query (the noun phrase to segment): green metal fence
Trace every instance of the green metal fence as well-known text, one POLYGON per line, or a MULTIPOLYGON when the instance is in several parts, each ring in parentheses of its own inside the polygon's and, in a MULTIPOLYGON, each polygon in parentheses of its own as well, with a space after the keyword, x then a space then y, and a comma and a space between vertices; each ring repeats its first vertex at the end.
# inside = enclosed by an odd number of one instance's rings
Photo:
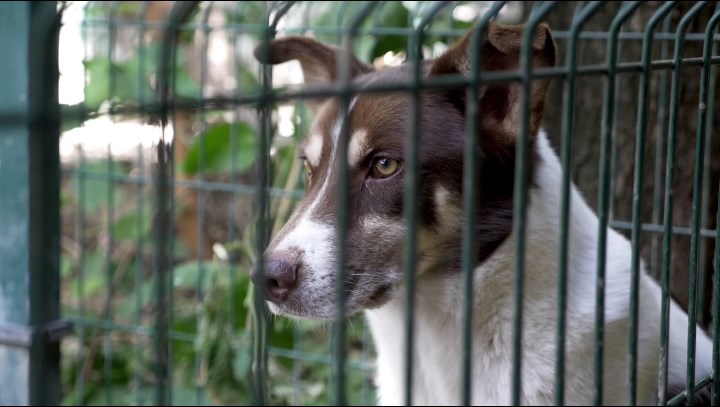
POLYGON ((57 99, 57 47, 59 20, 53 3, 4 3, 0 8, 0 51, 8 58, 0 66, 0 165, 0 282, 0 404, 47 404, 59 399, 60 393, 58 370, 59 339, 67 330, 68 324, 60 319, 58 290, 59 234, 59 159, 57 150, 59 119, 57 99), (40 53, 32 51, 42 47, 45 51, 40 53))
MULTIPOLYGON (((623 233, 633 242, 628 402, 633 403, 637 390, 638 280, 641 256, 664 293, 659 405, 691 404, 694 394, 710 386, 713 405, 720 405, 720 295, 720 244, 718 69, 720 62, 720 6, 713 2, 343 2, 4 2, 0 8, 0 157, 0 401, 4 404, 373 404, 373 347, 361 316, 329 323, 293 322, 268 315, 261 291, 249 282, 249 268, 256 262, 262 271, 262 253, 302 194, 303 175, 295 152, 312 119, 306 103, 308 97, 338 96, 346 114, 352 97, 362 92, 408 91, 413 95, 411 126, 405 136, 405 203, 419 201, 418 135, 421 90, 462 85, 476 97, 480 84, 521 83, 521 118, 516 156, 513 225, 516 248, 511 403, 521 403, 522 297, 528 180, 530 87, 533 80, 552 78, 554 84, 546 123, 564 166, 560 217, 555 404, 564 404, 568 235, 570 182, 574 180, 599 214, 596 314, 594 403, 601 405, 606 225, 623 233), (549 20, 561 54, 556 68, 532 69, 531 47, 524 47, 518 71, 482 73, 475 58, 471 77, 423 80, 419 63, 456 41, 472 26, 478 27, 473 45, 491 20, 526 23, 525 44, 529 44, 536 25, 549 20), (390 66, 405 58, 414 68, 413 81, 358 89, 350 83, 349 65, 342 61, 337 88, 314 90, 297 87, 298 69, 260 65, 251 55, 256 44, 285 34, 304 34, 354 50, 364 62, 390 66), (698 322, 714 337, 713 358, 713 376, 694 377, 694 358, 688 358, 686 390, 667 401, 668 300, 671 294, 689 311, 691 353, 698 322)), ((462 402, 471 401, 472 249, 476 182, 469 176, 464 181, 463 277, 465 281, 462 402)), ((418 205, 405 204, 409 238, 405 250, 408 315, 413 311, 418 205)), ((464 174, 476 174, 479 163, 476 116, 468 116, 464 174)), ((347 236, 339 234, 338 279, 345 275, 347 236)), ((348 207, 338 205, 338 229, 348 229, 348 207)), ((340 162, 347 161, 348 137, 340 137, 340 162)), ((339 204, 348 201, 347 181, 336 190, 339 204)), ((407 373, 405 402, 412 405, 412 375, 407 373)), ((406 347, 407 372, 412 371, 413 340, 406 347)), ((404 330, 411 339, 415 319, 407 318, 404 330)), ((338 309, 343 311, 345 291, 338 287, 338 309)), ((347 166, 341 166, 340 179, 348 180, 347 166)))

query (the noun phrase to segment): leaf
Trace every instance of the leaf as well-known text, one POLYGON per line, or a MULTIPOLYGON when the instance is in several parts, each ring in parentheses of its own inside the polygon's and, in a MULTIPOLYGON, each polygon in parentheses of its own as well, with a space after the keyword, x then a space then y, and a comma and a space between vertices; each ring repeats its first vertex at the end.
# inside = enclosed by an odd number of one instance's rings
POLYGON ((85 256, 82 266, 83 271, 82 275, 73 280, 73 286, 71 293, 75 299, 94 295, 99 293, 107 286, 107 279, 105 274, 106 258, 105 254, 98 252, 91 252, 85 256), (79 291, 82 285, 82 293, 79 291))
POLYGON ((178 96, 186 97, 195 98, 199 97, 199 86, 195 84, 194 80, 187 73, 183 71, 178 71, 176 76, 175 91, 178 96))
MULTIPOLYGON (((381 4, 382 9, 379 14, 377 24, 373 22, 368 23, 369 26, 378 27, 407 27, 409 23, 409 11, 399 2, 389 2, 381 4)), ((368 60, 371 61, 376 58, 383 55, 389 51, 396 52, 406 49, 407 39, 406 35, 377 35, 375 45, 368 56, 368 60)))
POLYGON ((108 60, 104 58, 96 58, 88 61, 84 61, 85 69, 87 73, 88 81, 85 87, 85 105, 91 110, 97 110, 102 103, 109 98, 110 78, 109 72, 110 68, 110 64, 108 60))
POLYGON ((268 341, 270 346, 276 348, 289 349, 293 349, 294 345, 294 332, 292 324, 288 324, 286 320, 276 319, 276 320, 272 327, 272 333, 269 337, 268 341))
POLYGON ((173 270, 173 286, 175 289, 182 288, 187 288, 196 289, 198 285, 198 281, 202 280, 202 287, 203 291, 208 289, 210 281, 210 274, 214 272, 230 272, 230 268, 227 264, 219 262, 189 261, 177 265, 173 270))
POLYGON ((237 88, 239 91, 246 92, 257 90, 261 86, 259 81, 256 76, 247 66, 243 64, 238 64, 237 83, 237 88))
POLYGON ((74 265, 72 260, 66 256, 61 256, 60 270, 60 274, 62 278, 69 278, 73 272, 74 270, 74 265))
POLYGON ((249 169, 255 162, 258 152, 258 141, 254 129, 246 122, 239 122, 235 123, 220 123, 212 126, 194 139, 182 164, 182 169, 184 173, 191 175, 197 174, 202 169, 206 172, 243 172, 249 169))
MULTIPOLYGON (((399 2, 386 2, 381 4, 375 14, 372 14, 362 22, 360 29, 370 29, 371 34, 360 37, 354 44, 354 51, 358 58, 370 64, 376 58, 390 51, 398 52, 405 49, 407 39, 406 35, 396 35, 382 34, 382 28, 407 28, 409 24, 409 11, 399 2)), ((336 28, 348 25, 360 12, 367 4, 363 2, 328 2, 328 8, 313 21, 312 26, 336 28)), ((337 43, 339 38, 338 34, 317 34, 318 41, 333 43, 337 43)))
MULTIPOLYGON (((110 185, 115 183, 112 179, 112 175, 124 175, 127 173, 120 163, 113 162, 110 169, 107 159, 93 162, 84 165, 81 172, 77 172, 73 178, 73 192, 78 199, 84 206, 85 211, 92 213, 100 208, 108 205, 109 201, 109 192, 110 185), (91 177, 87 177, 82 172, 93 173, 91 177), (97 179, 103 177, 107 179, 97 179)), ((122 190, 116 188, 113 192, 115 206, 124 201, 124 195, 122 190)))
POLYGON ((139 238, 148 236, 150 232, 152 223, 150 214, 146 211, 141 214, 133 212, 126 215, 117 220, 113 226, 113 236, 118 239, 125 240, 135 240, 139 238), (140 225, 137 224, 139 220, 140 225))
MULTIPOLYGON (((85 86, 85 108, 93 111, 98 110, 105 101, 112 100, 117 103, 136 105, 150 102, 157 98, 156 90, 151 87, 151 78, 158 76, 158 68, 157 64, 160 48, 156 43, 137 50, 135 55, 123 61, 110 61, 106 56, 98 57, 83 61, 88 77, 88 81, 85 86)), ((198 97, 200 87, 185 68, 186 53, 184 49, 177 47, 175 60, 171 67, 176 78, 171 83, 174 87, 175 96, 198 97)))
POLYGON ((265 2, 259 1, 243 1, 238 6, 225 11, 226 17, 229 23, 240 25, 248 25, 257 24, 258 21, 263 21, 266 15, 266 9, 265 2))
POLYGON ((251 352, 242 349, 235 352, 233 364, 233 370, 235 378, 240 381, 245 380, 248 373, 252 365, 253 359, 251 352))

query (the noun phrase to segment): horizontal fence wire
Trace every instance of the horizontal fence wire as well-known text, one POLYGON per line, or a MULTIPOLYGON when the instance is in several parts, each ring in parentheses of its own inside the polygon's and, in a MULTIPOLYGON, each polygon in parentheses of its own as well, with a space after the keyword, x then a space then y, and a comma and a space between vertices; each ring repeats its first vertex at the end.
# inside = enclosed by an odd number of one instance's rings
MULTIPOLYGON (((412 84, 399 82, 390 84, 375 84, 360 88, 351 84, 336 87, 330 86, 319 88, 309 87, 305 89, 284 91, 274 90, 262 96, 272 102, 279 102, 337 95, 342 90, 354 95, 365 93, 386 93, 413 90, 412 84)), ((250 91, 247 95, 239 97, 210 97, 200 100, 179 96, 165 103, 149 102, 143 105, 147 113, 154 114, 164 109, 180 109, 197 108, 200 103, 205 110, 224 109, 240 105, 256 105, 261 99, 256 91, 250 91)), ((675 60, 653 60, 650 64, 649 71, 668 70, 675 70, 676 66, 685 67, 699 67, 706 63, 702 57, 688 57, 675 60)), ((468 86, 470 81, 467 77, 457 75, 444 75, 443 77, 423 79, 423 89, 438 89, 454 86, 468 86)), ((522 81, 522 75, 516 71, 480 73, 479 82, 489 84, 498 84, 522 81)), ((563 68, 537 68, 527 75, 529 79, 562 78, 568 76, 568 70, 563 68)), ((605 63, 596 65, 585 65, 577 67, 573 73, 577 76, 592 76, 608 74, 608 67, 605 63)), ((616 65, 614 71, 618 73, 643 73, 642 62, 623 62, 616 65)), ((64 116, 71 119, 75 117, 82 121, 98 116, 98 113, 85 115, 79 114, 78 107, 66 106, 64 116)), ((137 106, 129 107, 117 106, 102 115, 121 115, 136 112, 137 106)), ((11 110, 0 113, 1 120, 17 120, 27 117, 22 113, 13 114, 11 110)), ((720 65, 720 56, 713 56, 706 62, 713 66, 720 65)))
MULTIPOLYGON (((356 36, 369 35, 384 35, 410 37, 416 30, 412 28, 388 27, 361 27, 356 30, 356 36)), ((303 34, 309 31, 318 34, 332 34, 340 36, 346 32, 346 28, 338 27, 316 26, 309 24, 301 27, 287 27, 282 30, 288 34, 303 34)), ((266 25, 255 23, 245 23, 241 24, 225 23, 217 25, 211 23, 206 26, 213 31, 226 31, 241 30, 255 32, 261 32, 266 29, 266 25)), ((167 23, 157 22, 139 21, 117 21, 117 26, 129 27, 142 26, 148 29, 164 28, 167 23)), ((607 40, 611 37, 607 31, 581 31, 578 39, 585 40, 607 40)), ((432 34, 455 37, 462 37, 468 30, 459 29, 432 29, 432 34)), ((621 32, 617 39, 621 41, 640 41, 644 40, 644 34, 636 32, 621 32)), ((676 34, 672 32, 658 32, 655 40, 670 42, 676 40, 676 34)), ((83 22, 90 26, 106 26, 109 20, 100 18, 87 18, 83 22)), ((178 30, 187 31, 192 31, 205 25, 190 22, 176 25, 178 30)), ((689 41, 700 42, 706 41, 704 33, 689 33, 685 40, 689 41)), ((558 39, 568 39, 571 35, 570 31, 556 30, 552 35, 558 39)), ((713 41, 720 41, 720 34, 713 35, 713 41)))

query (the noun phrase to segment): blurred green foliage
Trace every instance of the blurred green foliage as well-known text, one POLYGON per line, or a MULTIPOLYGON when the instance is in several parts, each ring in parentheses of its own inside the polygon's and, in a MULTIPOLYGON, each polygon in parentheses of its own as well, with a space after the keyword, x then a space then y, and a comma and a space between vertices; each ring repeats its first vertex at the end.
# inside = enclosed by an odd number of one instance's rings
MULTIPOLYGON (((132 166, 105 160, 83 162, 63 186, 62 201, 66 241, 61 264, 64 314, 81 322, 82 317, 100 321, 108 316, 123 329, 82 328, 63 350, 64 405, 151 404, 155 401, 152 337, 137 333, 139 325, 152 328, 157 304, 153 222, 156 191, 150 186, 142 187, 117 181, 135 175, 132 166), (85 227, 80 236, 74 228, 82 215, 85 227), (111 256, 106 251, 111 240, 114 246, 111 256), (78 393, 78 378, 82 378, 83 391, 78 393)), ((176 404, 203 403, 246 405, 252 403, 252 285, 248 277, 254 258, 254 217, 235 241, 227 241, 211 259, 192 259, 181 240, 173 238, 172 301, 170 328, 178 336, 171 344, 172 399, 176 404)), ((331 403, 332 375, 329 352, 330 336, 326 324, 272 317, 269 326, 269 386, 272 405, 317 405, 331 403)), ((257 166, 260 132, 252 121, 205 110, 183 159, 174 164, 184 176, 220 177, 249 176, 257 166)), ((107 103, 134 108, 157 101, 155 85, 158 65, 159 44, 148 43, 119 59, 99 54, 83 62, 86 72, 84 113, 102 113, 107 103)), ((354 43, 357 56, 369 63, 388 52, 403 53, 409 43, 406 32, 389 30, 412 28, 421 2, 382 2, 371 16, 360 25, 361 29, 385 30, 384 34, 359 36, 354 43)), ((297 163, 296 147, 313 117, 302 103, 297 103, 293 119, 294 137, 273 139, 274 154, 271 158, 271 186, 293 192, 300 184, 293 178, 297 163)), ((375 401, 370 384, 370 366, 358 366, 368 352, 362 316, 350 318, 349 343, 348 397, 351 405, 375 401)), ((340 37, 332 29, 347 27, 365 2, 308 2, 317 13, 308 13, 307 25, 314 27, 316 39, 335 44, 340 37)), ((174 65, 174 97, 196 98, 202 94, 199 81, 186 68, 189 56, 186 47, 199 31, 181 36, 174 65)), ((87 19, 105 20, 111 12, 126 21, 139 17, 142 2, 92 2, 87 9, 87 19)), ((238 2, 236 7, 225 11, 227 22, 237 27, 260 27, 264 20, 265 2, 238 2)), ((238 93, 259 89, 259 74, 247 60, 233 64, 238 93)), ((434 19, 434 29, 466 28, 470 23, 453 22, 447 15, 434 19)), ((236 32, 259 40, 263 30, 246 29, 236 32)), ((430 48, 436 41, 447 42, 448 36, 429 35, 425 42, 430 48)), ((271 220, 282 220, 291 208, 286 207, 284 213, 271 212, 271 220)), ((82 124, 66 119, 64 129, 82 124)), ((273 200, 273 210, 284 207, 273 200)))

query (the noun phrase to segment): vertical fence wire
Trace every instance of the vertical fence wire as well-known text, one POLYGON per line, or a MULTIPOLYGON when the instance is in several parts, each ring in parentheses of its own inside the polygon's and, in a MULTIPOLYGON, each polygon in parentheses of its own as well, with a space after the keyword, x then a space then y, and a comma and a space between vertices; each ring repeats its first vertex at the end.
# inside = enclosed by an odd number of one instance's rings
MULTIPOLYGON (((114 200, 115 193, 112 178, 114 170, 111 147, 107 146, 107 172, 105 181, 107 186, 107 211, 106 216, 107 234, 107 249, 105 258, 106 284, 107 293, 102 318, 107 322, 113 322, 113 309, 112 305, 115 289, 115 272, 112 261, 114 245, 113 232, 113 222, 115 209, 114 200)), ((108 15, 108 42, 107 57, 109 62, 108 67, 109 72, 108 95, 111 99, 116 95, 116 71, 113 64, 117 38, 117 29, 116 25, 118 2, 114 1, 110 3, 108 15)), ((113 395, 111 379, 113 366, 112 332, 106 329, 103 336, 103 353, 105 396, 107 405, 113 405, 113 395)), ((114 109, 114 103, 110 104, 110 115, 114 109)))
MULTIPOLYGON (((653 205, 651 217, 653 225, 660 225, 661 207, 663 192, 662 174, 664 145, 664 138, 667 131, 666 126, 666 119, 668 84, 668 78, 669 74, 667 70, 662 70, 659 74, 657 103, 658 107, 657 116, 657 130, 655 136, 655 155, 653 189, 653 205)), ((650 268, 653 276, 657 281, 661 279, 660 255, 659 251, 660 237, 657 233, 653 233, 651 241, 650 268)), ((669 50, 669 40, 661 39, 660 60, 666 60, 669 50)), ((662 32, 667 34, 670 30, 670 24, 673 16, 668 15, 663 22, 662 32)))
POLYGON ((710 60, 712 49, 712 36, 716 25, 720 19, 720 13, 716 13, 710 20, 706 28, 706 36, 703 46, 703 63, 701 71, 696 136, 696 150, 693 183, 690 262, 689 277, 689 290, 687 346, 687 376, 686 381, 687 405, 694 405, 695 379, 695 373, 697 313, 697 287, 699 244, 700 238, 699 232, 701 216, 700 215, 704 164, 705 134, 706 126, 709 83, 710 60))
POLYGON ((172 10, 170 19, 165 27, 169 38, 162 46, 171 47, 165 63, 170 64, 167 80, 168 87, 167 92, 172 92, 172 98, 162 105, 161 109, 168 109, 169 121, 170 126, 173 130, 173 141, 166 141, 165 126, 163 126, 161 149, 162 158, 158 158, 159 168, 159 177, 158 192, 160 196, 162 220, 163 224, 159 228, 162 235, 163 258, 165 269, 161 269, 156 282, 159 295, 159 305, 156 317, 158 328, 156 334, 162 337, 157 339, 163 343, 157 347, 162 352, 155 355, 158 368, 162 373, 161 381, 157 383, 157 398, 162 397, 167 405, 173 405, 173 348, 170 334, 174 315, 174 304, 173 279, 174 275, 173 258, 175 240, 171 232, 175 230, 175 176, 176 172, 174 135, 179 126, 179 122, 174 101, 177 96, 178 38, 181 33, 180 25, 185 22, 199 3, 190 2, 176 5, 172 10))
MULTIPOLYGON (((208 60, 209 38, 211 31, 208 22, 215 2, 209 1, 203 8, 199 26, 194 34, 201 34, 201 54, 199 64, 199 81, 197 115, 197 120, 204 131, 208 128, 207 118, 203 101, 205 97, 205 88, 208 77, 208 60)), ((206 254, 206 236, 205 232, 206 226, 207 200, 207 191, 203 189, 197 189, 191 193, 198 201, 197 209, 198 213, 196 226, 197 244, 197 263, 198 273, 196 282, 197 302, 202 304, 206 295, 203 291, 206 271, 205 262, 206 254)), ((197 181, 202 182, 206 181, 207 157, 207 137, 200 137, 199 142, 200 149, 198 159, 197 181)), ((202 362, 200 356, 196 353, 194 363, 194 369, 197 383, 202 383, 198 379, 201 374, 201 366, 202 362)), ((201 405, 202 389, 201 385, 196 385, 195 398, 196 405, 201 405)))
POLYGON ((669 14, 678 2, 667 2, 652 15, 646 26, 642 46, 642 73, 638 97, 638 111, 636 127, 634 178, 632 209, 632 220, 631 243, 632 247, 631 272, 631 286, 629 336, 628 403, 633 406, 636 402, 637 384, 638 318, 640 264, 640 244, 642 205, 644 182, 645 141, 647 129, 647 106, 651 75, 650 68, 655 27, 669 14))
POLYGON ((575 84, 577 65, 577 55, 579 34, 583 26, 597 11, 604 2, 594 1, 586 5, 575 17, 572 24, 566 53, 566 67, 567 71, 563 91, 563 106, 561 136, 561 161, 563 169, 560 212, 560 231, 559 252, 557 324, 555 378, 555 405, 564 405, 566 318, 568 265, 569 223, 571 207, 570 202, 572 158, 572 140, 575 99, 575 84))
MULTIPOLYGON (((80 343, 84 344, 86 340, 85 309, 85 228, 86 213, 85 206, 85 193, 86 185, 84 152, 82 146, 77 146, 78 164, 76 175, 78 200, 77 209, 78 213, 75 228, 75 238, 78 243, 77 275, 78 281, 77 289, 78 305, 78 319, 83 322, 77 325, 77 335, 80 343)), ((75 404, 80 405, 84 404, 85 385, 84 366, 86 358, 84 345, 79 347, 75 390, 76 394, 75 404)), ((80 30, 82 40, 83 60, 87 60, 89 55, 87 42, 88 34, 88 24, 84 18, 81 23, 80 30)), ((84 117, 86 107, 84 99, 80 104, 79 116, 84 117)), ((83 12, 86 16, 90 3, 83 6, 83 12)), ((83 80, 87 81, 87 71, 83 69, 83 80)))
POLYGON ((334 348, 335 405, 347 405, 346 384, 346 331, 347 327, 346 304, 346 287, 347 239, 347 235, 349 215, 348 207, 349 189, 349 176, 348 155, 352 108, 354 101, 358 96, 352 94, 350 88, 352 80, 351 73, 353 46, 359 27, 376 7, 379 2, 369 2, 355 15, 344 34, 342 47, 345 51, 345 58, 337 58, 338 68, 338 83, 344 88, 339 92, 340 114, 343 120, 337 142, 338 184, 336 190, 337 211, 336 216, 339 233, 337 237, 337 256, 336 297, 337 305, 333 336, 334 348))
MULTIPOLYGON (((238 284, 238 259, 233 250, 228 257, 229 271, 228 306, 228 317, 233 330, 238 330, 238 318, 237 313, 238 297, 236 288, 238 284)), ((235 25, 232 29, 228 29, 228 35, 233 36, 229 41, 232 50, 230 60, 230 64, 231 74, 235 81, 235 85, 233 96, 238 97, 241 92, 241 82, 239 78, 240 73, 238 38, 242 30, 240 25, 235 25)), ((235 208, 237 204, 237 192, 233 191, 230 195, 227 211, 228 220, 227 225, 229 242, 235 242, 238 238, 235 227, 236 223, 235 208)), ((234 185, 238 183, 236 174, 237 168, 237 159, 236 154, 231 154, 230 163, 230 167, 229 184, 234 185)), ((229 151, 237 151, 237 138, 238 138, 236 126, 231 126, 229 151)), ((232 14, 233 17, 240 16, 246 2, 237 2, 232 14)), ((234 109, 232 114, 233 120, 236 123, 240 121, 240 114, 239 109, 234 109)), ((246 352, 246 349, 234 349, 240 352, 246 352)))
MULTIPOLYGON (((300 381, 302 365, 297 359, 293 363, 293 405, 300 405, 300 381)), ((294 109, 294 113, 296 120, 295 135, 302 137, 308 130, 305 121, 301 119, 303 116, 301 111, 304 107, 302 101, 296 101, 294 109), (299 120, 302 127, 296 126, 299 120)), ((306 3, 303 12, 303 25, 300 29, 299 35, 306 35, 306 28, 309 24, 311 7, 311 3, 306 3)), ((301 340, 301 332, 300 328, 297 324, 293 329, 293 351, 299 351, 301 340)), ((274 228, 272 232, 276 232, 274 228)))
MULTIPOLYGON (((720 181, 718 187, 718 199, 715 226, 716 231, 715 238, 714 273, 714 283, 712 311, 713 320, 712 329, 713 346, 712 363, 711 405, 716 406, 720 405, 720 181)), ((712 119, 715 113, 713 107, 716 102, 711 96, 710 101, 710 115, 708 129, 711 133, 715 122, 712 119)), ((715 92, 715 77, 717 73, 717 65, 712 66, 711 92, 715 92)))
MULTIPOLYGON (((340 114, 343 122, 337 142, 337 147, 339 154, 338 181, 336 191, 337 206, 335 216, 338 223, 338 241, 336 287, 336 319, 331 328, 331 336, 332 340, 329 351, 333 358, 332 373, 329 380, 329 385, 334 388, 334 403, 339 406, 346 405, 345 385, 346 332, 347 324, 345 318, 345 292, 344 288, 347 239, 344 231, 347 230, 347 209, 348 189, 347 185, 349 174, 346 168, 348 144, 343 144, 343 140, 347 138, 349 129, 347 129, 352 95, 347 89, 352 78, 350 72, 353 38, 351 29, 348 29, 344 38, 341 30, 337 31, 337 45, 342 47, 344 41, 346 45, 347 61, 338 58, 336 62, 338 70, 337 83, 346 88, 339 94, 340 114)), ((339 5, 336 23, 337 27, 343 27, 343 20, 347 15, 346 9, 350 6, 350 2, 344 2, 339 5)), ((359 23, 361 19, 356 15, 353 22, 359 23)), ((359 14, 367 10, 367 6, 359 14)))
POLYGON ((641 4, 640 2, 631 2, 624 4, 611 23, 607 45, 607 73, 604 96, 601 129, 600 169, 598 215, 599 219, 598 232, 596 289, 595 342, 594 364, 595 372, 593 404, 602 406, 603 394, 603 380, 605 312, 605 274, 608 224, 609 167, 611 132, 613 121, 613 104, 615 100, 615 78, 617 66, 619 32, 623 24, 641 4))
POLYGON ((466 101, 466 126, 464 154, 463 185, 463 201, 464 221, 462 247, 463 299, 462 366, 461 373, 462 380, 461 395, 461 405, 469 406, 472 402, 473 349, 472 345, 473 329, 474 283, 474 272, 476 255, 474 247, 476 207, 480 192, 476 191, 477 180, 481 175, 479 171, 479 164, 482 146, 479 119, 482 113, 479 108, 480 90, 480 74, 483 57, 481 45, 481 40, 485 37, 490 21, 495 18, 500 11, 505 6, 506 2, 498 1, 483 15, 477 24, 472 35, 470 45, 470 78, 468 94, 466 101))
MULTIPOLYGON (((264 254, 269 238, 269 171, 270 163, 268 159, 272 134, 271 112, 272 108, 272 68, 262 63, 261 68, 261 82, 262 88, 260 98, 257 105, 261 126, 259 145, 257 169, 257 193, 256 210, 259 215, 256 222, 256 236, 255 240, 256 262, 258 281, 264 281, 264 254)), ((268 318, 263 285, 254 285, 253 295, 254 313, 253 346, 254 363, 253 376, 253 404, 258 405, 268 404, 267 375, 268 318)), ((263 41, 269 41, 275 37, 278 24, 295 2, 291 1, 279 5, 276 11, 271 7, 268 11, 265 21, 263 36, 263 41)), ((269 47, 264 47, 265 54, 261 60, 268 60, 269 47)))
MULTIPOLYGON (((144 240, 141 231, 143 227, 144 211, 144 204, 143 193, 146 187, 139 182, 136 186, 136 205, 135 203, 137 221, 136 226, 137 233, 135 249, 135 271, 134 275, 135 309, 134 322, 136 327, 140 327, 142 323, 142 287, 143 263, 142 259, 144 251, 143 246, 144 240)), ((145 70, 146 52, 145 43, 146 23, 149 2, 143 1, 139 10, 138 55, 139 64, 138 68, 137 87, 139 107, 138 106, 140 120, 146 120, 145 102, 145 88, 143 80, 146 74, 145 70)), ((143 385, 139 368, 136 368, 133 375, 134 401, 136 405, 145 404, 141 397, 143 385)), ((133 336, 135 341, 134 357, 136 366, 142 366, 143 337, 137 333, 133 336)), ((137 155, 136 159, 139 178, 145 177, 142 145, 138 144, 137 149, 137 155)))
POLYGON ((176 70, 177 64, 177 39, 181 24, 186 21, 191 13, 197 6, 198 2, 192 1, 174 4, 166 21, 162 26, 162 39, 158 64, 158 78, 159 112, 162 128, 162 138, 157 148, 157 167, 154 174, 157 183, 155 225, 156 260, 155 281, 156 308, 154 345, 155 355, 155 401, 157 405, 172 405, 172 348, 169 342, 169 323, 173 314, 173 302, 172 283, 173 271, 171 262, 172 258, 173 240, 170 232, 173 228, 174 198, 174 155, 172 144, 166 141, 166 132, 169 124, 177 128, 175 111, 171 94, 176 98, 177 80, 176 70), (169 287, 171 293, 166 293, 169 287))
MULTIPOLYGON (((664 219, 663 254, 662 284, 661 326, 660 339, 661 347, 659 387, 660 405, 667 405, 667 400, 668 357, 669 347, 668 339, 669 335, 669 318, 671 250, 673 211, 673 200, 676 147, 676 140, 678 109, 681 73, 681 62, 685 35, 691 23, 707 2, 698 2, 683 16, 676 31, 674 54, 673 60, 675 68, 672 76, 667 146, 666 173, 664 219)), ((687 381, 691 380, 690 374, 687 381)), ((691 383, 689 388, 695 384, 691 383)), ((694 380, 694 371, 692 376, 694 380)))
POLYGON ((516 240, 516 253, 514 264, 515 274, 513 314, 511 396, 512 404, 517 405, 521 404, 522 382, 522 327, 524 275, 525 241, 527 198, 529 145, 530 137, 530 112, 531 72, 533 60, 533 40, 536 29, 540 22, 550 12, 557 2, 552 0, 544 3, 533 11, 524 29, 522 46, 520 54, 521 90, 521 102, 520 111, 521 115, 519 136, 517 143, 515 161, 515 174, 513 200, 513 234, 516 240))
MULTIPOLYGON (((617 184, 618 146, 618 129, 621 121, 620 118, 623 112, 621 108, 622 104, 622 94, 623 86, 628 86, 623 83, 627 78, 622 75, 617 75, 615 79, 615 89, 614 93, 615 97, 612 114, 613 122, 610 132, 610 158, 609 169, 610 173, 609 184, 609 194, 608 217, 610 223, 616 218, 617 184)), ((617 59, 618 63, 622 63, 623 53, 625 46, 625 41, 618 41, 617 48, 617 59)), ((623 1, 623 6, 626 6, 629 2, 623 1)), ((620 31, 621 35, 624 31, 622 25, 620 31)))
POLYGON ((450 2, 447 1, 436 2, 425 14, 412 32, 408 60, 412 65, 412 94, 413 100, 411 104, 409 128, 405 136, 405 178, 403 204, 403 216, 407 224, 405 255, 404 259, 406 286, 406 316, 405 331, 406 345, 404 351, 404 398, 406 405, 412 405, 413 388, 414 337, 415 327, 414 322, 415 300, 415 293, 417 238, 418 208, 420 179, 421 175, 418 158, 421 128, 421 101, 423 45, 425 30, 436 14, 450 2))
MULTIPOLYGON (((709 65, 710 73, 710 78, 708 84, 707 122, 709 124, 706 128, 704 154, 704 166, 701 191, 711 191, 712 165, 713 128, 716 91, 717 65, 710 65, 709 62, 704 62, 709 65)), ((699 268, 698 274, 697 303, 699 306, 697 310, 697 316, 701 321, 705 320, 706 304, 710 306, 711 298, 706 300, 706 285, 709 279, 707 263, 709 239, 705 238, 700 240, 699 256, 698 260, 699 268)), ((710 206, 711 193, 703 193, 701 201, 700 213, 701 217, 700 224, 700 230, 712 228, 709 223, 712 218, 710 206)), ((710 40, 712 44, 711 55, 718 53, 718 42, 712 40, 712 34, 710 40)), ((720 12, 720 3, 716 4, 715 13, 720 12)))
MULTIPOLYGON (((716 406, 720 405, 720 199, 718 199, 716 218, 715 251, 714 260, 715 267, 714 274, 713 321, 713 343, 712 366, 711 404, 711 405, 716 406)), ((720 197, 720 181, 718 184, 718 193, 720 197)))
MULTIPOLYGON (((77 207, 77 218, 75 226, 75 237, 78 244, 77 274, 78 282, 77 288, 78 306, 78 319, 85 320, 85 245, 83 244, 85 237, 85 221, 86 217, 85 202, 86 191, 85 164, 84 152, 81 146, 77 147, 78 164, 76 177, 78 202, 77 207)), ((78 355, 76 381, 75 391, 76 393, 75 405, 82 405, 84 402, 84 381, 85 383, 84 370, 82 367, 85 363, 85 346, 80 346, 78 355)), ((77 328, 77 336, 81 344, 85 344, 86 334, 86 327, 84 323, 80 323, 77 328)))

